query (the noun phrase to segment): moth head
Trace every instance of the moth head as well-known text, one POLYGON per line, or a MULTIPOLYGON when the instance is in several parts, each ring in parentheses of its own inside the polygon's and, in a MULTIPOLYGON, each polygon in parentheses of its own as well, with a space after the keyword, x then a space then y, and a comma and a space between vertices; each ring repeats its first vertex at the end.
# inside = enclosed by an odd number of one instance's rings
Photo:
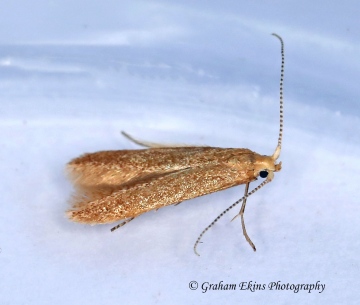
POLYGON ((277 163, 276 162, 280 154, 281 147, 279 145, 272 156, 262 156, 258 155, 255 160, 254 165, 254 175, 256 178, 259 177, 265 179, 265 178, 270 182, 273 178, 274 176, 274 172, 277 172, 281 170, 281 162, 277 163))

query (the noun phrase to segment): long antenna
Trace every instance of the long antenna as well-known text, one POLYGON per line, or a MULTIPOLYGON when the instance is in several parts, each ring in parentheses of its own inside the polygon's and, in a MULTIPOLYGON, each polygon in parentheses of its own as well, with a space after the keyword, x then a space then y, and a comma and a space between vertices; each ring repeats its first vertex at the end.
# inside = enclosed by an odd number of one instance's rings
POLYGON ((240 203, 241 202, 246 199, 257 191, 261 188, 266 184, 272 181, 267 179, 264 181, 255 188, 250 192, 234 203, 225 210, 214 219, 201 233, 197 239, 194 245, 194 251, 197 256, 201 256, 200 255, 197 251, 197 245, 200 243, 201 239, 206 232, 207 231, 223 216, 230 210, 240 203))
MULTIPOLYGON (((273 33, 272 35, 276 37, 280 40, 281 44, 281 54, 282 60, 281 64, 280 85, 280 124, 279 131, 278 144, 276 149, 272 157, 275 160, 277 160, 280 154, 282 142, 283 128, 283 91, 284 69, 284 43, 282 38, 277 34, 273 33)), ((201 240, 204 234, 225 214, 230 210, 253 194, 272 180, 268 178, 251 191, 230 206, 220 214, 201 232, 194 245, 194 251, 196 255, 200 256, 197 251, 197 247, 201 240)), ((281 162, 275 165, 276 171, 281 170, 281 162)), ((245 237, 247 234, 244 233, 245 237)))
POLYGON ((284 44, 283 40, 278 34, 274 33, 272 35, 276 37, 280 40, 281 44, 281 54, 282 60, 281 65, 280 86, 280 124, 278 141, 278 145, 273 155, 273 159, 275 160, 279 157, 281 149, 282 142, 283 128, 283 90, 284 70, 284 64, 285 60, 284 49, 284 44))

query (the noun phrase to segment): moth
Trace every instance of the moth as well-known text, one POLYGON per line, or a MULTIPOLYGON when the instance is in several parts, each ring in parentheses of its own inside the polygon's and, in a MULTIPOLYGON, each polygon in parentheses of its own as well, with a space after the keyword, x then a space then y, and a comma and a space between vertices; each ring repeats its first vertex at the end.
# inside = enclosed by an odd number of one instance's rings
POLYGON ((222 216, 241 202, 242 204, 240 211, 234 218, 240 215, 243 233, 250 246, 256 251, 255 246, 247 234, 244 219, 244 215, 247 198, 273 179, 274 173, 281 170, 281 162, 277 163, 281 150, 283 126, 283 88, 284 66, 284 44, 282 38, 276 34, 272 34, 280 40, 281 46, 280 105, 280 127, 277 147, 271 156, 261 155, 246 148, 228 148, 169 145, 165 145, 136 140, 123 131, 123 135, 133 142, 146 147, 146 149, 130 150, 103 151, 92 153, 88 153, 74 159, 67 164, 67 171, 76 191, 72 198, 72 208, 66 212, 70 220, 85 224, 104 224, 123 221, 110 230, 114 231, 142 214, 165 206, 178 204, 186 200, 205 195, 245 183, 245 195, 225 210, 208 226, 202 232, 194 244, 194 251, 198 256, 197 247, 204 233, 218 221, 222 216), (259 177, 264 180, 256 187, 249 192, 250 183, 256 181, 259 177))

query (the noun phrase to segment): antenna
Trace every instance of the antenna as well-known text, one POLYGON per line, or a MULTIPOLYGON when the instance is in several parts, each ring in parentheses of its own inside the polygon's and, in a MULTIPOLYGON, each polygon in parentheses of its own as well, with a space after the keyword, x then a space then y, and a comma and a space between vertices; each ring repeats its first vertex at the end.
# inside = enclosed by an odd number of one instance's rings
MULTIPOLYGON (((283 128, 283 91, 284 69, 284 43, 282 38, 277 34, 273 33, 272 35, 276 37, 280 40, 281 44, 281 54, 282 60, 281 64, 280 85, 280 124, 279 131, 278 144, 272 157, 273 161, 277 160, 280 155, 282 142, 283 128)), ((201 232, 194 245, 194 251, 196 255, 200 256, 197 251, 197 247, 201 240, 204 234, 225 214, 241 202, 243 202, 242 210, 244 211, 246 199, 272 180, 269 175, 268 178, 260 184, 250 192, 245 194, 242 198, 237 201, 230 206, 220 214, 201 232)), ((246 233, 244 223, 242 218, 243 231, 246 239, 255 251, 255 247, 246 233)), ((275 164, 275 171, 279 171, 281 168, 281 161, 279 164, 275 164)))
POLYGON ((205 233, 207 231, 223 216, 230 210, 253 194, 261 188, 266 184, 270 182, 271 180, 266 179, 259 185, 240 199, 234 203, 225 210, 214 219, 211 223, 211 224, 206 227, 201 233, 197 239, 194 245, 194 251, 196 255, 200 256, 196 249, 198 244, 199 244, 202 237, 205 233))
POLYGON ((275 160, 277 160, 280 154, 281 150, 282 141, 283 129, 283 90, 284 70, 284 64, 285 60, 284 49, 284 44, 283 40, 278 34, 274 33, 272 35, 276 37, 280 40, 281 46, 281 54, 282 60, 281 64, 280 85, 280 124, 279 131, 278 144, 276 149, 272 157, 275 160))

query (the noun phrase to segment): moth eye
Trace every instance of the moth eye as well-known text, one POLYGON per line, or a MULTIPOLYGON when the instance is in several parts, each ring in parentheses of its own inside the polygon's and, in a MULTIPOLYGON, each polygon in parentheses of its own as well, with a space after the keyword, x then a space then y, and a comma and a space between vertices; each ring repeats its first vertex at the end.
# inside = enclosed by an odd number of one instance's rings
POLYGON ((259 174, 261 178, 266 178, 268 176, 268 172, 266 170, 262 170, 262 172, 261 170, 259 174))

